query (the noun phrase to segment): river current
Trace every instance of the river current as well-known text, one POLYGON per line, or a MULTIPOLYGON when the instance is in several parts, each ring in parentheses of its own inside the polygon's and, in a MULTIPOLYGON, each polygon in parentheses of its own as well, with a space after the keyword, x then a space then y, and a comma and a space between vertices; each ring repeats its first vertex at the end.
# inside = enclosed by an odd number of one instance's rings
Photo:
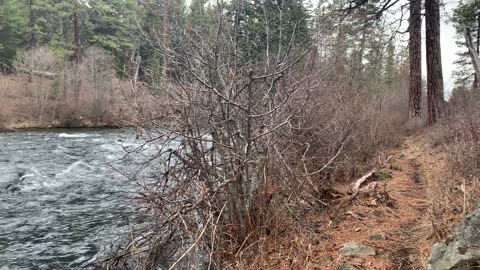
POLYGON ((154 148, 142 147, 142 141, 137 139, 133 131, 128 129, 118 130, 101 129, 103 130, 47 130, 0 133, 0 270, 21 269, 77 269, 102 256, 114 245, 127 238, 130 227, 141 224, 142 217, 138 216, 140 206, 134 198, 140 187, 137 182, 124 175, 134 176, 138 179, 154 179, 154 170, 138 171, 144 161, 156 153, 154 148), (132 154, 126 155, 127 151, 134 151, 132 154))

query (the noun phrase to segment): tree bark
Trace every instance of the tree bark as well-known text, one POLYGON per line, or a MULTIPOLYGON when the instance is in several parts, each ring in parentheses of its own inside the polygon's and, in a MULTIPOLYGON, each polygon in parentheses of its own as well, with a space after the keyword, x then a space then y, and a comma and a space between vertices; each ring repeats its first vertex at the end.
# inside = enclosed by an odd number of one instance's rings
POLYGON ((168 19, 169 9, 169 5, 168 0, 163 0, 163 10, 164 8, 163 15, 163 42, 164 50, 163 59, 163 66, 162 73, 163 79, 166 79, 167 75, 168 67, 168 55, 167 57, 168 51, 167 49, 168 45, 168 26, 169 22, 168 19))
POLYGON ((427 95, 428 115, 427 124, 430 125, 436 123, 441 116, 444 105, 444 100, 443 96, 444 92, 443 85, 443 80, 441 56, 440 35, 440 17, 439 0, 425 0, 426 35, 426 45, 427 67, 427 95))
POLYGON ((409 95, 409 113, 410 119, 421 115, 421 83, 422 79, 421 62, 421 26, 422 22, 421 13, 421 0, 410 0, 409 36, 409 48, 410 70, 409 95))
MULTIPOLYGON (((476 51, 477 55, 480 55, 480 14, 478 14, 477 17, 477 34, 476 47, 476 51)), ((475 75, 473 86, 476 90, 476 88, 480 88, 479 85, 479 78, 476 76, 475 75)))
POLYGON ((34 4, 33 0, 29 0, 29 13, 30 11, 29 24, 30 29, 29 45, 28 43, 29 48, 31 48, 35 47, 37 42, 36 40, 35 29, 35 13, 33 8, 34 4))
POLYGON ((73 14, 74 20, 74 47, 74 56, 77 62, 81 61, 80 60, 81 49, 80 46, 80 27, 78 11, 73 14))
POLYGON ((477 52, 473 43, 471 32, 470 28, 466 27, 464 27, 464 32, 466 43, 472 63, 474 67, 475 75, 475 79, 474 88, 476 83, 478 83, 480 76, 480 60, 477 52))

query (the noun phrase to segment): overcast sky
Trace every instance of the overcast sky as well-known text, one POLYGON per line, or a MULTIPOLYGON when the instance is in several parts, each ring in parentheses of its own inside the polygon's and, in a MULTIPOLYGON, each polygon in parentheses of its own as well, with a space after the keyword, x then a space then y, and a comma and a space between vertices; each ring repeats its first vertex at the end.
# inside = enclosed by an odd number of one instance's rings
MULTIPOLYGON (((453 12, 453 9, 457 7, 459 0, 444 0, 445 7, 441 12, 442 19, 441 30, 441 39, 442 61, 445 89, 445 94, 449 96, 453 87, 453 82, 452 73, 455 69, 454 61, 457 59, 456 53, 461 50, 455 42, 456 40, 456 33, 454 28, 450 22, 449 24, 449 19, 453 12)), ((426 79, 425 32, 425 23, 423 19, 423 26, 422 37, 423 41, 422 48, 422 66, 424 79, 426 79)), ((395 9, 400 10, 400 6, 406 3, 406 0, 402 0, 395 9)), ((403 30, 405 30, 409 23, 405 21, 403 24, 403 30)), ((317 4, 320 0, 310 0, 313 5, 317 4)), ((406 42, 408 39, 408 34, 402 39, 406 42)))
POLYGON ((453 26, 449 21, 450 16, 452 15, 453 9, 457 7, 459 0, 446 0, 445 3, 445 9, 442 14, 443 18, 441 28, 441 34, 442 64, 444 76, 445 84, 445 92, 448 96, 450 94, 453 87, 453 82, 452 73, 455 69, 454 61, 458 58, 456 53, 461 50, 456 43, 456 34, 455 30, 453 26))
MULTIPOLYGON (((445 89, 445 94, 449 96, 453 87, 453 82, 452 73, 455 69, 454 61, 458 58, 456 54, 461 50, 456 44, 456 33, 454 28, 450 22, 449 24, 449 19, 452 14, 454 8, 458 6, 459 0, 443 0, 444 8, 441 12, 442 19, 441 30, 441 39, 442 61, 445 89)), ((422 46, 423 54, 422 66, 424 79, 426 78, 425 39, 425 26, 423 20, 423 27, 422 36, 423 42, 422 46)), ((401 5, 405 4, 408 0, 403 0, 395 7, 399 10, 401 5)), ((318 4, 319 0, 309 0, 314 6, 318 4)), ((409 23, 404 21, 403 25, 405 30, 409 23)), ((408 41, 408 37, 406 34, 404 40, 408 41)), ((191 0, 186 0, 187 4, 191 2, 191 0)))

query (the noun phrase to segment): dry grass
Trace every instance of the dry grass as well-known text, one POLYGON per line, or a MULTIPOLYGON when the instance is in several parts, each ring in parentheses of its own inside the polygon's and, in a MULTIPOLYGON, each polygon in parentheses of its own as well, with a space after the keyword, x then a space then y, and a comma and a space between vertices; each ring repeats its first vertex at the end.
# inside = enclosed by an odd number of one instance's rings
POLYGON ((417 149, 417 160, 422 181, 427 184, 427 194, 430 201, 429 218, 424 225, 428 228, 421 237, 424 241, 422 252, 424 263, 429 256, 431 245, 435 242, 445 240, 464 217, 476 208, 480 199, 480 145, 478 140, 480 133, 480 112, 477 105, 480 98, 478 91, 457 91, 450 100, 448 107, 448 114, 441 124, 429 130, 426 135, 418 138, 417 149))
MULTIPOLYGON (((285 226, 281 234, 262 240, 259 246, 260 252, 253 256, 253 260, 237 265, 235 269, 336 269, 344 263, 349 263, 364 269, 418 269, 423 262, 422 248, 430 244, 421 245, 418 237, 430 228, 425 224, 429 203, 424 183, 417 183, 415 177, 417 168, 413 161, 420 152, 416 152, 415 145, 408 140, 404 148, 395 150, 396 156, 391 162, 401 166, 402 170, 396 170, 386 169, 386 173, 391 174, 392 178, 380 182, 378 194, 389 194, 384 202, 369 195, 359 196, 350 205, 338 204, 334 198, 326 202, 330 204, 327 211, 320 211, 314 209, 303 215, 302 219, 292 221, 285 226), (360 258, 349 258, 338 255, 338 250, 343 243, 352 241, 364 243, 375 247, 379 255, 360 258), (375 233, 384 233, 388 236, 386 241, 377 241, 369 240, 369 235, 375 233), (347 213, 353 212, 355 217, 347 213)), ((350 189, 350 185, 340 184, 335 184, 331 192, 332 198, 339 196, 346 196, 345 191, 350 189)))
POLYGON ((33 75, 33 81, 29 83, 29 75, 20 73, 0 75, 0 128, 6 129, 48 127, 88 127, 138 125, 138 111, 146 112, 152 118, 161 111, 161 102, 158 102, 158 98, 152 95, 147 87, 137 87, 137 91, 133 94, 130 82, 118 79, 114 70, 112 57, 100 49, 92 48, 88 49, 80 64, 62 62, 59 58, 43 48, 28 51, 18 57, 16 64, 24 68, 57 74, 53 80, 33 75))
MULTIPOLYGON (((288 197, 274 201, 268 207, 272 209, 267 216, 272 217, 278 216, 273 223, 261 225, 270 227, 269 234, 264 234, 245 248, 241 248, 234 253, 232 269, 334 269, 346 260, 336 254, 340 244, 350 239, 368 239, 368 232, 374 232, 369 227, 375 226, 380 231, 383 227, 377 226, 373 218, 371 223, 360 223, 356 220, 350 220, 344 215, 345 209, 339 209, 335 201, 340 196, 347 196, 342 190, 343 183, 348 182, 370 169, 380 159, 384 159, 388 149, 399 145, 401 141, 401 132, 399 128, 405 120, 403 116, 402 105, 403 97, 401 91, 384 92, 381 86, 365 85, 361 86, 329 81, 320 85, 312 97, 312 101, 304 105, 295 107, 302 120, 302 132, 294 134, 290 140, 298 143, 285 144, 284 152, 289 152, 287 159, 292 168, 301 174, 303 162, 313 171, 325 165, 338 149, 342 137, 346 134, 342 154, 337 157, 323 173, 301 180, 303 184, 299 186, 290 185, 285 191, 281 186, 273 193, 275 197, 288 197), (303 156, 306 144, 310 145, 309 156, 303 156), (360 227, 360 232, 354 231, 360 227)), ((391 260, 381 256, 369 262, 376 267, 367 269, 388 269, 391 260)), ((380 207, 391 224, 395 224, 396 215, 380 207)), ((403 168, 396 173, 408 174, 403 164, 398 164, 403 168)), ((353 210, 361 212, 368 209, 360 205, 353 210)), ((387 249, 391 242, 385 242, 382 248, 387 249)), ((277 178, 281 179, 289 176, 278 174, 277 178)), ((373 211, 367 211, 369 215, 373 215, 373 211)))
MULTIPOLYGON (((259 245, 260 252, 251 255, 249 260, 238 259, 243 263, 236 265, 236 269, 337 269, 342 263, 347 262, 362 269, 424 269, 432 247, 435 242, 445 240, 462 219, 476 207, 480 193, 479 184, 476 167, 472 159, 479 158, 476 153, 478 145, 473 132, 480 129, 471 129, 473 119, 478 119, 475 113, 470 111, 471 120, 466 113, 451 116, 455 120, 426 131, 415 134, 408 139, 403 148, 395 150, 396 156, 388 173, 394 177, 386 181, 386 190, 395 203, 395 207, 375 206, 369 205, 369 198, 359 198, 346 208, 338 206, 326 197, 325 202, 329 204, 327 211, 310 210, 302 213, 303 219, 292 220, 286 224, 280 234, 263 239, 259 245), (351 259, 340 256, 337 252, 341 244, 350 241, 361 242, 376 247, 380 254, 373 257, 351 259), (370 233, 383 232, 387 234, 387 241, 372 241, 368 239, 370 233), (361 217, 361 219, 348 215, 346 211, 351 211, 361 217), (393 168, 398 166, 403 169, 397 170, 393 168)), ((349 185, 335 184, 330 192, 331 200, 349 190, 349 185)))

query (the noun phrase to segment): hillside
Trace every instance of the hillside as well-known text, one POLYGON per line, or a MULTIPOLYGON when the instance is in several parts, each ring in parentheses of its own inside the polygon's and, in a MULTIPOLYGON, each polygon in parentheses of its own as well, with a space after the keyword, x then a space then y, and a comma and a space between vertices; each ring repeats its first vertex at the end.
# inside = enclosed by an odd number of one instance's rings
MULTIPOLYGON (((289 224, 282 235, 262 240, 262 252, 257 255, 247 253, 247 263, 236 267, 252 269, 371 269, 381 270, 390 269, 425 269, 432 245, 447 238, 455 226, 461 222, 468 209, 457 211, 460 205, 448 205, 443 196, 452 189, 453 180, 445 181, 445 177, 452 174, 446 165, 447 153, 443 145, 435 145, 431 130, 423 130, 407 137, 400 147, 390 150, 388 162, 384 163, 379 156, 375 173, 364 182, 358 192, 352 192, 354 182, 334 185, 330 191, 330 200, 325 202, 328 206, 323 211, 313 210, 306 216, 307 225, 289 224)), ((451 202, 463 200, 465 193, 458 190, 449 194, 451 202)))

